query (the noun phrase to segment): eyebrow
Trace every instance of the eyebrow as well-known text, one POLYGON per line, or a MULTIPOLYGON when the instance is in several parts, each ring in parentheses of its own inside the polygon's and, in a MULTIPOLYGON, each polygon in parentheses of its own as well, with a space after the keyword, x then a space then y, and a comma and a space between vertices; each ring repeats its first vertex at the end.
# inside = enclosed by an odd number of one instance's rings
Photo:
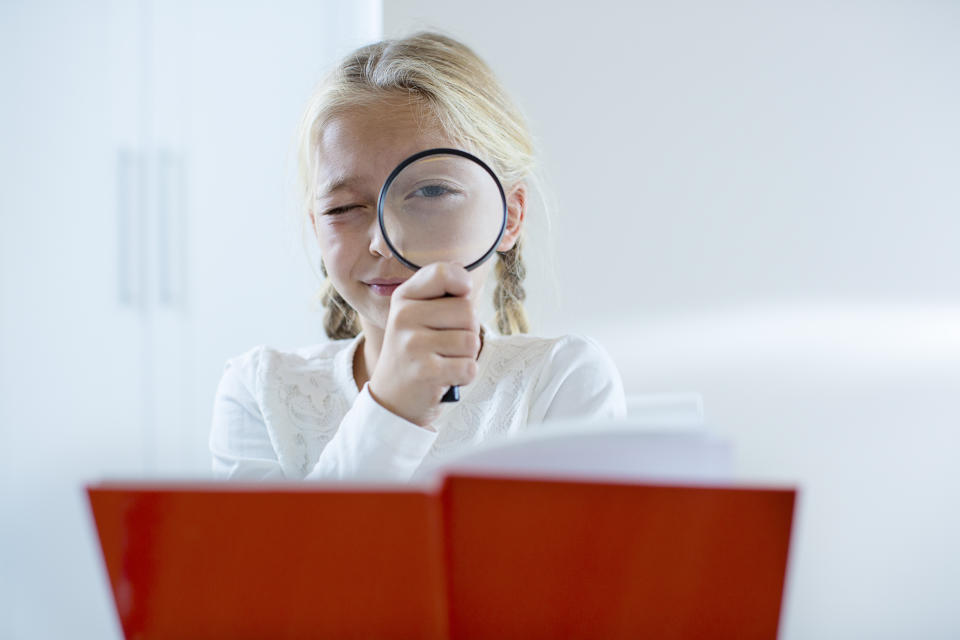
POLYGON ((342 176, 335 179, 331 182, 328 182, 326 188, 318 189, 315 195, 315 200, 319 200, 334 193, 339 190, 346 188, 353 188, 358 181, 358 179, 354 176, 346 177, 342 176))

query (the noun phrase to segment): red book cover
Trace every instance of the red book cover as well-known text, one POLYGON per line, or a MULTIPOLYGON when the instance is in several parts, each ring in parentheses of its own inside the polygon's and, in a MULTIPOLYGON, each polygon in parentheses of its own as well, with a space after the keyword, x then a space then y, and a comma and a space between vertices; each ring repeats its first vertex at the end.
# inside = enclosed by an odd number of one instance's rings
POLYGON ((394 488, 282 485, 105 483, 88 489, 121 626, 127 638, 525 638, 776 638, 782 598, 795 494, 791 489, 700 486, 452 475, 434 491, 394 488))

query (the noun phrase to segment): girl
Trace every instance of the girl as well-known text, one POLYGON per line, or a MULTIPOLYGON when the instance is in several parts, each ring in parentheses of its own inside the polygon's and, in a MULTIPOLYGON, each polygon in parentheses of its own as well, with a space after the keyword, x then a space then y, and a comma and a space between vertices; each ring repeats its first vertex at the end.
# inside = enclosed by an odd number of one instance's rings
POLYGON ((406 480, 434 457, 493 435, 517 433, 531 425, 560 418, 608 419, 624 415, 623 390, 617 371, 603 350, 587 339, 571 336, 548 340, 526 336, 521 248, 533 159, 531 139, 518 112, 488 68, 469 48, 447 37, 425 32, 402 40, 376 43, 350 54, 313 95, 301 125, 299 156, 305 215, 323 257, 325 329, 332 341, 288 353, 259 347, 228 362, 216 396, 210 443, 215 476, 237 478, 365 478, 406 480), (493 269, 493 259, 470 273, 453 263, 436 263, 414 272, 395 260, 384 241, 376 219, 378 191, 394 166, 417 151, 438 147, 462 148, 486 160, 503 183, 508 205, 507 228, 497 249, 495 302, 497 335, 477 320, 476 300, 493 269), (441 405, 439 401, 450 385, 462 385, 460 402, 441 405))

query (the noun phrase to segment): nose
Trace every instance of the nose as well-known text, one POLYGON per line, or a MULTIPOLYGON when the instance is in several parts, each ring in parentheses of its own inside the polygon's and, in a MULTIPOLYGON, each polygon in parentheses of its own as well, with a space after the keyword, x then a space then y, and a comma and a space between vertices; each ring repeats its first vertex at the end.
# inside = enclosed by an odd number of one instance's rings
POLYGON ((383 257, 391 257, 392 255, 388 245, 385 240, 381 229, 378 220, 374 220, 371 226, 369 250, 372 255, 383 257))

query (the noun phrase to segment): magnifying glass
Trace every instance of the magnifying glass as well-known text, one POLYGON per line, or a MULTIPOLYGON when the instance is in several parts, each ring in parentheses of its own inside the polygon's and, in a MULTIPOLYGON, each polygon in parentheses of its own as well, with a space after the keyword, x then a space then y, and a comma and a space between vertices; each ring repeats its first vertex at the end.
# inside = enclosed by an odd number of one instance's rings
MULTIPOLYGON (((417 153, 402 161, 387 178, 380 192, 378 202, 378 220, 385 242, 398 261, 414 270, 435 262, 453 262, 463 265, 468 271, 477 268, 494 254, 504 234, 507 218, 506 198, 502 185, 490 167, 477 157, 465 151, 447 148, 436 148, 417 153)), ((443 395, 442 402, 455 402, 459 400, 459 387, 453 386, 443 395)))

